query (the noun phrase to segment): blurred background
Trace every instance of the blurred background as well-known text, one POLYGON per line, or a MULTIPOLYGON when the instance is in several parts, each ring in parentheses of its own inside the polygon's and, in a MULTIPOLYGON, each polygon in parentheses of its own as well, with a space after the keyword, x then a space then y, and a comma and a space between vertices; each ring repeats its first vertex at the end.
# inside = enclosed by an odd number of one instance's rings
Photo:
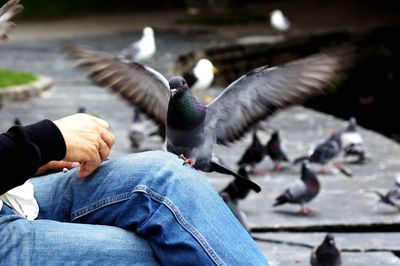
MULTIPOLYGON (((400 123, 392 122, 397 112, 397 103, 399 96, 399 42, 400 2, 394 0, 372 1, 330 1, 308 0, 299 1, 289 0, 280 1, 204 0, 144 1, 105 0, 101 1, 88 0, 78 1, 44 0, 40 1, 24 0, 25 10, 18 16, 17 21, 38 21, 70 19, 79 19, 98 16, 127 16, 141 20, 143 25, 150 24, 157 30, 166 30, 186 29, 188 34, 212 33, 238 39, 244 36, 254 35, 259 36, 275 34, 269 23, 269 13, 276 8, 280 8, 290 20, 291 26, 284 41, 278 41, 261 39, 261 44, 252 42, 245 49, 243 45, 229 48, 240 52, 222 56, 224 48, 219 48, 217 57, 213 49, 205 52, 221 69, 223 74, 216 76, 216 84, 224 85, 230 82, 236 77, 261 64, 278 64, 313 52, 317 49, 348 42, 352 42, 358 44, 360 56, 358 65, 352 70, 351 77, 330 89, 325 95, 310 100, 305 104, 312 108, 346 119, 354 115, 361 125, 382 133, 400 142, 400 123)), ((184 55, 178 60, 176 70, 184 69, 192 60, 184 55)))

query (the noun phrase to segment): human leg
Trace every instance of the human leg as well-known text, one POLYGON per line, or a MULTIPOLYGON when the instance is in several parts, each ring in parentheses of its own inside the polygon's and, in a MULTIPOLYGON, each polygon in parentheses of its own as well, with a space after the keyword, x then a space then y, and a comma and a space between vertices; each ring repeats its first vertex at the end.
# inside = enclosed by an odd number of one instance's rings
POLYGON ((120 228, 110 226, 69 223, 60 222, 49 220, 38 220, 30 221, 15 215, 2 213, 5 215, 0 214, 0 265, 118 265, 160 265, 155 259, 153 253, 146 240, 133 233, 120 228))
POLYGON ((267 263, 253 240, 245 229, 237 220, 219 196, 201 174, 187 165, 183 166, 182 161, 175 155, 165 152, 158 151, 135 154, 118 159, 105 162, 90 178, 83 180, 75 178, 76 170, 54 176, 53 185, 48 185, 49 179, 40 178, 31 180, 35 188, 35 196, 38 201, 40 208, 39 218, 48 218, 73 222, 111 225, 134 231, 146 238, 159 261, 163 264, 176 265, 208 265, 212 264, 223 265, 267 265, 267 263))

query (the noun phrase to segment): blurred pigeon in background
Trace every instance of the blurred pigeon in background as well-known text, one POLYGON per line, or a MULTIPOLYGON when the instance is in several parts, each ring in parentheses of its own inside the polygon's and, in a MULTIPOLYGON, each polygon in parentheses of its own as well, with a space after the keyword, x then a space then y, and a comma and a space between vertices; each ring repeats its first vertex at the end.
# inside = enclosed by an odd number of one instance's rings
POLYGON ((399 212, 400 210, 400 177, 397 177, 394 187, 385 194, 382 193, 378 191, 372 191, 379 196, 379 202, 384 204, 392 206, 398 210, 399 212))
POLYGON ((154 30, 150 27, 145 27, 143 30, 141 39, 138 41, 132 43, 120 52, 117 59, 124 61, 132 62, 130 61, 137 62, 147 60, 151 58, 155 54, 156 50, 156 44, 154 34, 154 30))
POLYGON ((300 215, 305 215, 309 214, 313 212, 312 210, 304 207, 304 204, 310 201, 316 197, 320 190, 320 183, 318 179, 316 174, 310 169, 307 161, 303 161, 301 169, 301 179, 297 181, 280 195, 276 199, 273 207, 281 205, 288 203, 301 205, 301 209, 299 212, 300 215))
MULTIPOLYGON (((244 75, 230 85, 215 99, 208 105, 201 104, 193 95, 186 81, 182 77, 176 76, 167 81, 160 73, 153 69, 137 63, 125 63, 106 54, 70 45, 68 49, 71 57, 80 60, 80 66, 89 69, 90 73, 89 77, 98 84, 105 86, 118 93, 131 104, 136 106, 148 116, 161 126, 165 126, 166 130, 165 149, 180 156, 197 169, 208 172, 215 171, 232 175, 236 178, 247 180, 218 162, 217 157, 213 152, 215 144, 227 145, 240 139, 255 125, 280 110, 292 105, 302 103, 305 99, 322 92, 322 88, 338 77, 339 73, 349 66, 353 52, 348 47, 336 49, 316 54, 276 67, 263 66, 255 69, 244 75)), ((257 185, 249 181, 248 185, 256 191, 261 191, 257 185)))
POLYGON ((286 155, 283 151, 281 145, 279 131, 275 130, 272 134, 270 139, 266 145, 265 150, 266 148, 266 154, 270 157, 274 164, 274 168, 273 171, 276 172, 280 171, 281 167, 280 166, 281 162, 289 162, 289 160, 286 155))
MULTIPOLYGON (((245 199, 250 192, 250 188, 245 184, 242 183, 241 179, 235 179, 227 185, 224 189, 219 192, 219 194, 237 218, 243 225, 249 231, 249 227, 247 221, 247 217, 239 205, 240 200, 245 199)), ((238 172, 242 177, 248 178, 248 173, 244 168, 240 168, 238 172)))
MULTIPOLYGON (((312 163, 316 163, 322 165, 320 172, 325 174, 328 170, 324 167, 340 154, 342 146, 341 140, 341 136, 342 132, 341 131, 337 131, 330 136, 326 141, 320 144, 314 149, 310 150, 306 156, 302 156, 293 160, 295 165, 303 160, 307 160, 312 163)), ((350 170, 344 167, 338 163, 334 163, 333 166, 338 169, 347 176, 351 176, 352 174, 350 170)))
POLYGON ((363 139, 361 135, 357 130, 357 123, 355 118, 351 117, 349 120, 349 123, 346 129, 342 132, 341 139, 344 155, 345 159, 347 157, 356 157, 356 161, 353 162, 362 163, 365 161, 366 156, 366 152, 365 145, 363 139))
POLYGON ((290 23, 288 18, 284 15, 282 11, 278 9, 274 9, 270 14, 270 22, 271 26, 281 34, 284 34, 289 31, 290 27, 290 23))
POLYGON ((15 23, 9 20, 13 19, 12 18, 23 10, 23 5, 19 4, 19 0, 9 0, 8 2, 3 5, 0 9, 0 43, 8 40, 8 36, 7 34, 15 28, 15 23))
POLYGON ((334 237, 332 234, 327 234, 324 239, 322 243, 316 248, 312 251, 310 260, 311 266, 340 266, 341 264, 341 254, 340 250, 336 247, 334 237))
POLYGON ((257 135, 257 129, 254 129, 252 139, 252 143, 248 146, 240 159, 237 163, 239 167, 248 173, 253 174, 257 174, 255 170, 255 165, 261 162, 263 159, 265 155, 265 148, 264 146, 257 135))

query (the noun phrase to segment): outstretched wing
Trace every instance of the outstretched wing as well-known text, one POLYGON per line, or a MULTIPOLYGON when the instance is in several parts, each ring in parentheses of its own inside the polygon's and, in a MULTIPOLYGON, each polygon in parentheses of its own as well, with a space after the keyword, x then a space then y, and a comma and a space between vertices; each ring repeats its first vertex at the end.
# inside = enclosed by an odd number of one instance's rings
POLYGON ((278 67, 267 68, 266 66, 255 69, 237 80, 231 84, 212 102, 207 106, 208 110, 208 122, 210 127, 215 127, 215 131, 217 143, 226 145, 239 139, 260 121, 265 119, 273 114, 277 111, 292 105, 299 104, 308 98, 314 95, 322 92, 322 88, 332 82, 345 67, 348 67, 352 52, 351 48, 347 47, 338 49, 323 53, 319 53, 278 67))
POLYGON ((0 8, 0 42, 6 41, 8 38, 7 34, 15 27, 14 23, 10 21, 10 19, 23 10, 23 5, 19 4, 19 0, 10 0, 0 8))
POLYGON ((170 93, 168 82, 160 73, 150 67, 146 67, 136 62, 123 62, 107 54, 77 46, 69 45, 64 48, 72 58, 79 60, 78 66, 88 69, 90 73, 88 77, 93 81, 101 86, 109 88, 113 92, 117 93, 131 104, 137 107, 150 118, 163 127, 165 124, 165 117, 167 112, 170 93))

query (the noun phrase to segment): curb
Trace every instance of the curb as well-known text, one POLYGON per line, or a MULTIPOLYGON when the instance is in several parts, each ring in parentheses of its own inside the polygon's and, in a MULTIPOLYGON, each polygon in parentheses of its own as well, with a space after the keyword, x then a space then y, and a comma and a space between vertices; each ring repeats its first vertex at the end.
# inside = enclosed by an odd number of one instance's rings
POLYGON ((50 89, 53 87, 53 79, 44 76, 37 75, 37 80, 25 85, 20 85, 7 87, 0 90, 0 103, 6 101, 22 102, 41 95, 41 93, 50 89))

